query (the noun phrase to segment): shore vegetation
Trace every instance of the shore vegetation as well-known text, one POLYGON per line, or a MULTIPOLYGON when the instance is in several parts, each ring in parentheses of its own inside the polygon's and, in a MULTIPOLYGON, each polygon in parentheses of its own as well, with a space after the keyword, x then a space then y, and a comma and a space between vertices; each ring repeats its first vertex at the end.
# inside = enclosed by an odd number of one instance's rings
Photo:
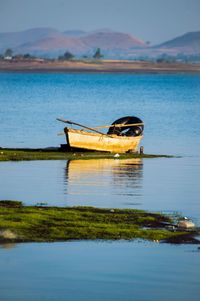
POLYGON ((90 207, 45 207, 40 205, 36 206, 24 206, 20 201, 0 201, 0 243, 15 242, 49 242, 75 240, 95 240, 99 239, 108 240, 116 240, 123 239, 127 240, 138 239, 144 239, 158 242, 193 243, 200 243, 192 237, 198 232, 194 231, 189 233, 185 231, 174 230, 173 224, 174 222, 172 217, 158 213, 152 213, 141 210, 131 209, 106 209, 90 207))
MULTIPOLYGON (((111 159, 115 158, 115 154, 111 153, 103 152, 90 152, 85 151, 81 152, 81 151, 76 152, 68 151, 62 151, 59 149, 8 149, 0 148, 0 161, 19 161, 42 160, 60 160, 93 159, 111 159)), ((140 158, 138 159, 147 158, 170 158, 174 157, 170 155, 142 154, 126 153, 128 154, 120 154, 117 159, 140 158)))

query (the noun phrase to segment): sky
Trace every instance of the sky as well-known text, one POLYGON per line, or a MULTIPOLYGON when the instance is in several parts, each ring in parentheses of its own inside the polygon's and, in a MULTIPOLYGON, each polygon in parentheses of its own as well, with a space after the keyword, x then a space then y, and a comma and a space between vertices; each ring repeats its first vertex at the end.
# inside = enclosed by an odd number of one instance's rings
POLYGON ((200 30, 200 0, 0 0, 0 32, 8 32, 24 30, 37 27, 48 27, 55 28, 62 31, 67 30, 79 29, 87 31, 92 31, 101 28, 107 28, 118 31, 129 33, 146 42, 148 41, 152 44, 157 44, 181 35, 187 32, 200 30))

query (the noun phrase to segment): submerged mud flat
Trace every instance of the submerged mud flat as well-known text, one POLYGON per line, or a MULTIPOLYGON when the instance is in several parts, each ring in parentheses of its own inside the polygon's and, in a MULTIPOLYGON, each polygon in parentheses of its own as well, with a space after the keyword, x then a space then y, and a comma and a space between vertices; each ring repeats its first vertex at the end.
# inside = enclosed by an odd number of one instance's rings
POLYGON ((152 213, 141 210, 131 209, 103 209, 91 207, 70 207, 66 208, 50 207, 44 207, 40 204, 39 206, 24 206, 20 201, 0 201, 0 242, 44 242, 55 241, 78 240, 91 240, 100 239, 109 240, 124 239, 128 240, 133 239, 144 239, 158 241, 177 243, 200 243, 197 239, 193 238, 199 231, 194 229, 189 232, 178 229, 176 232, 173 218, 159 213, 152 213))

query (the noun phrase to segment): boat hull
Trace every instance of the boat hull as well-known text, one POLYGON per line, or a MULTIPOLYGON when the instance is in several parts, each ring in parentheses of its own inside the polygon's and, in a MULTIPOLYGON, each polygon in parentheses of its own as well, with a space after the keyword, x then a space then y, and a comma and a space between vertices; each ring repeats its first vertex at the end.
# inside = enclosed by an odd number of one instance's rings
POLYGON ((128 137, 124 136, 110 135, 105 135, 96 133, 92 133, 82 130, 78 130, 70 128, 65 128, 64 131, 66 135, 66 139, 68 144, 71 148, 80 148, 89 150, 102 151, 114 153, 116 153, 137 152, 140 141, 142 137, 143 136, 128 137))

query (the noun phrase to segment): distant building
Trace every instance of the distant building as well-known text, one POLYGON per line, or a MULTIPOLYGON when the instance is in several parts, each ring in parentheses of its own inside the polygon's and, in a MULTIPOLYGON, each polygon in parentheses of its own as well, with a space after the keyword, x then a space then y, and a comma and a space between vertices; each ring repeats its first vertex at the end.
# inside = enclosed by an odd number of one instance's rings
POLYGON ((4 56, 4 60, 12 60, 12 56, 4 56))

